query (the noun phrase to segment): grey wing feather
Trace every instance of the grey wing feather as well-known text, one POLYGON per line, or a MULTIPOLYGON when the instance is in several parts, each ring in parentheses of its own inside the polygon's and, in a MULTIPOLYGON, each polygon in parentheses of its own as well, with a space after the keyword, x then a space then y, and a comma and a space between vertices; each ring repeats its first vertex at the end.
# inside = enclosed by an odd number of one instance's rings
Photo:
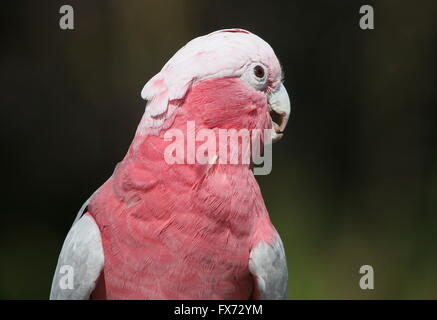
POLYGON ((71 228, 64 242, 59 258, 52 284, 50 299, 55 300, 75 299, 76 300, 89 298, 96 285, 96 281, 102 272, 104 264, 104 255, 99 228, 93 218, 88 215, 84 215, 71 228))
POLYGON ((81 207, 73 223, 73 225, 82 217, 89 204, 90 201, 93 197, 99 190, 101 188, 99 188, 89 197, 81 207))
POLYGON ((288 283, 288 273, 284 249, 279 234, 271 244, 264 242, 262 242, 253 249, 250 254, 249 267, 250 272, 255 278, 257 290, 259 295, 258 298, 264 300, 270 300, 287 299, 288 283))

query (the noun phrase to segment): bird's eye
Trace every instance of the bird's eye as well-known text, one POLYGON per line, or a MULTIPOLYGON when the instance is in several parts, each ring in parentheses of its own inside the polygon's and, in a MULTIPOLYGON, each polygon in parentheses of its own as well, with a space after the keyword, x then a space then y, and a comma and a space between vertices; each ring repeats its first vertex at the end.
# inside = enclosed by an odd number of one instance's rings
POLYGON ((245 69, 241 77, 245 81, 252 87, 257 90, 264 90, 268 84, 268 68, 261 62, 251 62, 245 69))
POLYGON ((264 69, 262 66, 258 65, 256 65, 253 70, 254 70, 254 75, 259 78, 263 78, 265 74, 264 69))

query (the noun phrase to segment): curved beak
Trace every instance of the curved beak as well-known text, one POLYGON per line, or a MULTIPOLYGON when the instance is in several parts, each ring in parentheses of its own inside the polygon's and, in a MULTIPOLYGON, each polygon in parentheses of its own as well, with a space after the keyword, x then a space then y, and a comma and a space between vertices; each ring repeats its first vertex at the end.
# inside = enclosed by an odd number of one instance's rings
POLYGON ((275 142, 279 140, 283 137, 283 133, 287 124, 290 115, 291 109, 289 97, 286 89, 282 83, 281 84, 278 89, 271 93, 268 98, 268 101, 270 109, 270 114, 272 121, 272 129, 273 127, 272 136, 272 141, 275 142))

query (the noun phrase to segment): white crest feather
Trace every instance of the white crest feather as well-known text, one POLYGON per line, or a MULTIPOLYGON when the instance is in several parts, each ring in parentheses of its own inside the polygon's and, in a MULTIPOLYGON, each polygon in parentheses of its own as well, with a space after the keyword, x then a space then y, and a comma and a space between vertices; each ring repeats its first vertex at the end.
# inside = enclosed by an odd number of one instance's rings
POLYGON ((229 77, 238 77, 242 75, 246 66, 255 61, 263 60, 276 67, 280 68, 272 48, 263 40, 257 36, 244 30, 236 29, 226 29, 217 31, 207 35, 193 39, 177 52, 166 64, 161 71, 147 82, 141 93, 142 98, 147 100, 146 109, 137 131, 137 135, 157 134, 163 129, 164 122, 171 117, 186 93, 193 84, 200 81, 216 78, 229 77))

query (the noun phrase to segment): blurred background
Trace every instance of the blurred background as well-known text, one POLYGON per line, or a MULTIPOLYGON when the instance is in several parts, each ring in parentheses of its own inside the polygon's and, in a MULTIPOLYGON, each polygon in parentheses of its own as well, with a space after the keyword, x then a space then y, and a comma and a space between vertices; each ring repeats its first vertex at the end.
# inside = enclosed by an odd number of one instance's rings
POLYGON ((284 139, 274 146, 272 174, 258 178, 272 220, 284 241, 289 267, 289 298, 294 299, 437 299, 437 187, 436 34, 437 1, 354 0, 226 1, 120 1, 2 1, 0 17, 1 48, 0 53, 1 118, 0 123, 2 178, 0 228, 0 299, 48 299, 53 274, 63 241, 81 205, 111 174, 116 163, 122 159, 129 146, 145 106, 140 94, 142 87, 180 47, 193 38, 223 28, 235 27, 247 29, 262 37, 273 47, 285 70, 285 83, 291 97, 293 116, 284 139), (75 11, 75 31, 62 31, 59 27, 59 7, 64 4, 72 5, 75 11), (365 4, 373 5, 375 13, 375 30, 361 30, 359 8, 365 4), (372 265, 375 273, 375 290, 361 290, 359 268, 366 264, 372 265))

